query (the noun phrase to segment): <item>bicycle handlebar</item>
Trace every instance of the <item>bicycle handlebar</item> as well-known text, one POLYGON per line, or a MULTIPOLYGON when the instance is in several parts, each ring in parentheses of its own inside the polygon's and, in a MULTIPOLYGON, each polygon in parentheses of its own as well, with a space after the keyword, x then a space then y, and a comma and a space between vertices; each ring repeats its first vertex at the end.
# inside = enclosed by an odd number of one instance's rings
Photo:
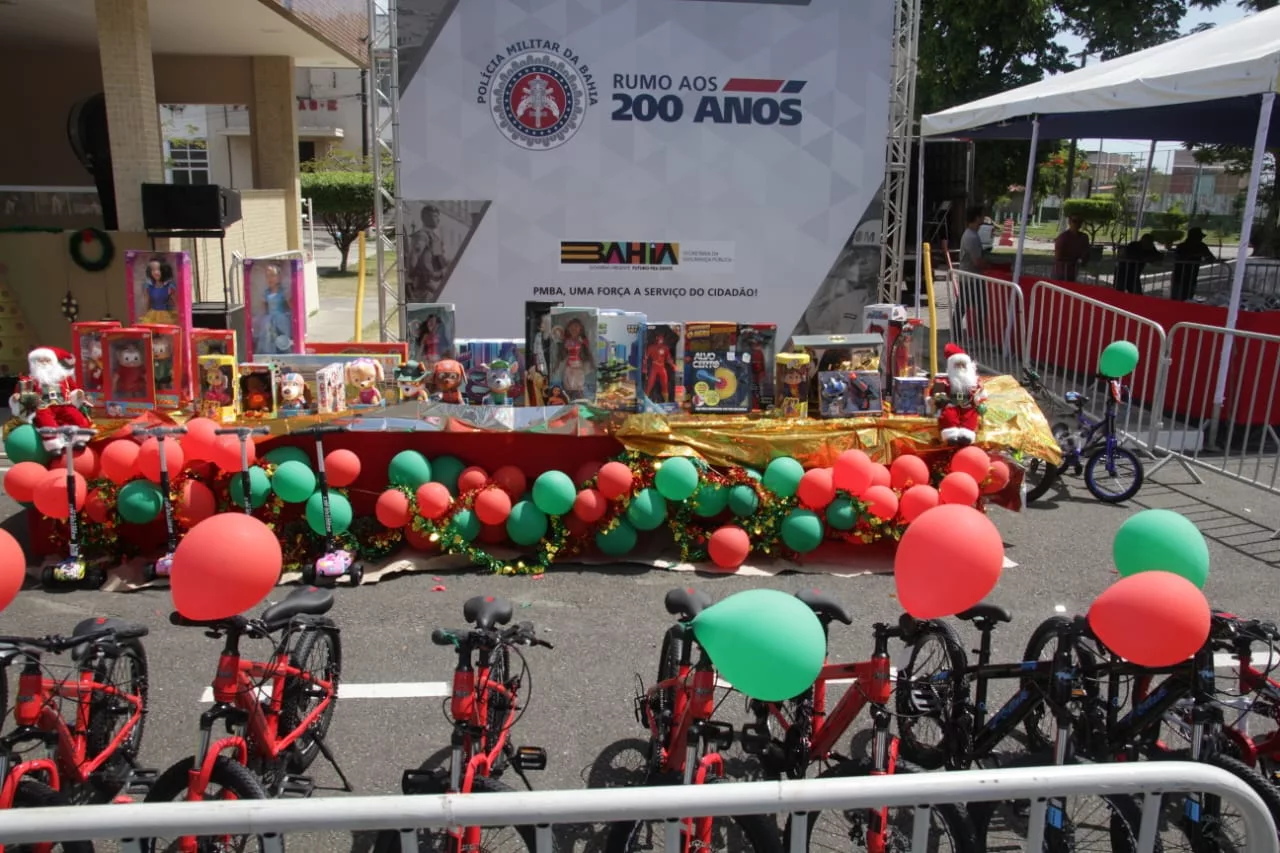
POLYGON ((60 436, 69 437, 91 437, 97 435, 97 430, 67 425, 66 426, 46 427, 38 428, 38 432, 42 437, 49 438, 60 436))
POLYGON ((433 631, 431 637, 433 644, 441 646, 460 646, 464 644, 485 646, 490 648, 505 644, 537 646, 553 649, 553 644, 537 638, 534 626, 531 622, 523 622, 500 631, 496 629, 448 629, 438 628, 433 631))
POLYGON ((149 635, 149 630, 146 626, 137 625, 124 628, 114 627, 106 627, 75 636, 53 635, 38 637, 0 636, 0 642, 16 646, 32 648, 55 653, 65 651, 81 645, 91 644, 110 637, 119 640, 137 639, 149 635))

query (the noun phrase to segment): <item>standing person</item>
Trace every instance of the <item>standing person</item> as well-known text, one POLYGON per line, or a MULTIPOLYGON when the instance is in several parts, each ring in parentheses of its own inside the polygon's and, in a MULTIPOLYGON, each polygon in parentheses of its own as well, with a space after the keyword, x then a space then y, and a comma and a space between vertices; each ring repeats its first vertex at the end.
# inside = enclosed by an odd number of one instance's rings
MULTIPOLYGON (((960 247, 959 268, 962 273, 980 274, 988 268, 989 262, 985 254, 980 230, 984 222, 985 214, 982 206, 976 205, 966 209, 966 229, 961 236, 960 247)), ((984 326, 987 299, 986 286, 984 281, 961 278, 958 283, 957 307, 953 333, 963 333, 965 318, 972 313, 970 333, 977 335, 984 326)))
POLYGON ((1117 263, 1114 284, 1117 291, 1140 295, 1143 291, 1141 278, 1147 263, 1158 263, 1163 260, 1163 255, 1156 246, 1153 233, 1148 232, 1138 240, 1131 242, 1124 247, 1117 263))
POLYGON ((1180 301, 1190 301, 1194 296, 1201 263, 1218 261, 1204 241, 1204 232, 1199 226, 1188 229, 1186 240, 1173 247, 1174 265, 1171 285, 1171 298, 1180 301))
POLYGON ((1081 231, 1082 221, 1079 216, 1071 216, 1068 221, 1068 228, 1057 236, 1054 245, 1054 256, 1053 279, 1072 282, 1076 281, 1080 265, 1088 260, 1091 246, 1089 237, 1081 231))
POLYGON ((448 264, 444 241, 439 229, 441 218, 440 210, 434 204, 428 204, 423 207, 420 215, 422 227, 411 236, 408 251, 406 294, 407 302, 435 303, 444 287, 446 269, 448 264))

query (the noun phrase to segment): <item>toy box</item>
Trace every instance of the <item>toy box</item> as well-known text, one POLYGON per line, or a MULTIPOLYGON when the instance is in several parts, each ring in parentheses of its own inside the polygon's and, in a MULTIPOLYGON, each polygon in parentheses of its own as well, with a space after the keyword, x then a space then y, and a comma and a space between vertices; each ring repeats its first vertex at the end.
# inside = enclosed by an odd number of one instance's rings
POLYGON ((564 303, 556 301, 525 301, 525 396, 526 404, 532 406, 544 406, 550 373, 550 362, 552 345, 550 311, 564 303))
POLYGON ((200 415, 222 423, 232 423, 236 421, 239 398, 239 384, 237 380, 237 363, 234 355, 208 355, 198 361, 198 389, 197 410, 200 415))
POLYGON ((646 328, 646 317, 643 313, 614 310, 601 310, 598 316, 597 344, 596 353, 598 384, 596 403, 601 408, 619 411, 634 412, 638 410, 638 391, 641 369, 641 350, 646 328))
MULTIPOLYGON (((736 351, 737 345, 738 324, 730 322, 691 322, 684 324, 686 363, 695 352, 723 352, 736 351)), ((686 385, 690 384, 686 378, 686 385)))
POLYGON ((739 324, 737 331, 737 350, 740 354, 749 355, 752 373, 752 411, 767 411, 773 409, 776 392, 774 369, 777 347, 777 325, 772 323, 739 324))
POLYGON ((646 323, 644 340, 645 347, 641 364, 641 377, 642 387, 638 396, 642 411, 653 412, 674 413, 682 410, 685 400, 684 370, 685 360, 683 323, 646 323))
POLYGON ((409 343, 392 341, 382 342, 366 342, 360 341, 338 342, 322 342, 304 341, 304 354, 320 354, 356 356, 363 355, 397 355, 402 363, 410 360, 409 343))
POLYGON ((249 333, 246 349, 247 357, 254 362, 266 362, 275 354, 301 353, 305 332, 305 292, 303 263, 301 259, 245 259, 244 264, 244 287, 249 333))
POLYGON ((280 375, 277 367, 271 363, 243 363, 238 366, 239 404, 240 415, 245 419, 269 419, 277 417, 279 404, 278 399, 280 375))
POLYGON ((275 356, 262 360, 276 365, 281 373, 300 373, 309 384, 314 382, 318 371, 327 366, 336 364, 341 366, 343 376, 345 405, 340 410, 359 407, 368 408, 394 404, 399 401, 394 372, 401 362, 399 352, 382 354, 291 354, 275 356), (377 362, 378 368, 370 367, 366 364, 354 369, 348 369, 347 365, 354 361, 377 362), (377 392, 375 402, 360 403, 361 395, 368 400, 375 401, 373 390, 377 392), (372 385, 364 384, 368 374, 372 375, 372 385))
POLYGON ((106 363, 104 390, 106 413, 108 417, 127 417, 156 409, 156 400, 151 333, 143 329, 124 327, 102 332, 102 340, 106 363))
POLYGON ((594 403, 598 388, 595 350, 598 333, 598 312, 596 308, 556 307, 550 311, 552 345, 551 349, 549 387, 544 399, 545 405, 556 405, 557 401, 594 403))
POLYGON ((892 397, 891 401, 892 413, 899 416, 925 416, 929 413, 928 392, 931 380, 926 376, 896 377, 891 378, 892 397))
POLYGON ((316 412, 322 414, 339 413, 347 410, 346 395, 346 386, 343 365, 339 363, 331 363, 315 370, 313 379, 316 396, 316 412))
MULTIPOLYGON (((338 413, 347 410, 343 364, 330 361, 318 365, 313 362, 302 364, 294 361, 290 358, 271 363, 279 373, 277 417, 295 417, 301 415, 338 413)), ((332 356, 321 356, 328 359, 332 356)))
POLYGON ((317 408, 316 394, 304 376, 298 372, 279 373, 276 416, 282 418, 313 414, 317 408))
POLYGON ((875 370, 850 371, 844 370, 819 371, 818 378, 820 397, 819 414, 825 418, 837 418, 864 415, 878 415, 883 413, 882 385, 879 372, 875 370))
POLYGON ((825 371, 879 370, 883 348, 883 337, 876 334, 845 335, 807 335, 794 337, 792 343, 795 351, 807 353, 810 357, 810 373, 809 404, 811 409, 820 409, 819 374, 825 371))
MULTIPOLYGON (((196 328, 191 331, 189 361, 196 369, 192 370, 193 380, 198 378, 198 370, 197 363, 202 359, 208 356, 219 355, 237 356, 237 341, 236 332, 231 329, 214 329, 196 328)), ((199 383, 193 382, 193 387, 199 383)))
POLYGON ((523 341, 516 339, 460 339, 458 343, 458 356, 456 360, 463 366, 465 378, 461 390, 464 403, 472 405, 525 405, 523 376, 524 366, 523 341), (511 381, 504 396, 501 392, 501 387, 506 384, 506 379, 511 381), (494 389, 488 385, 491 373, 494 380, 494 389))
POLYGON ((783 417, 794 418, 804 418, 808 416, 808 383, 811 358, 807 353, 781 353, 776 356, 775 408, 783 417))
POLYGON ((192 329, 192 269, 189 255, 184 252, 155 252, 129 249, 125 254, 125 266, 128 279, 128 317, 130 325, 143 324, 178 325, 189 338, 192 329))
POLYGON ((429 372, 435 362, 444 359, 458 359, 459 349, 456 339, 455 308, 454 304, 436 303, 413 303, 406 306, 406 325, 409 344, 409 353, 405 360, 411 358, 425 364, 429 372))
POLYGON ((139 324, 138 328, 146 329, 152 336, 153 366, 157 407, 166 410, 176 410, 181 408, 184 402, 191 399, 191 390, 187 381, 190 374, 184 355, 185 349, 181 328, 175 325, 149 324, 139 324))
POLYGON ((88 321, 71 323, 72 345, 72 353, 76 360, 75 367, 75 378, 78 385, 84 392, 86 399, 91 406, 100 406, 104 400, 104 364, 102 336, 104 332, 120 328, 120 323, 116 321, 88 321))
POLYGON ((691 411, 695 413, 746 413, 751 411, 751 386, 752 372, 749 354, 739 354, 733 349, 721 352, 696 352, 688 355, 691 411))

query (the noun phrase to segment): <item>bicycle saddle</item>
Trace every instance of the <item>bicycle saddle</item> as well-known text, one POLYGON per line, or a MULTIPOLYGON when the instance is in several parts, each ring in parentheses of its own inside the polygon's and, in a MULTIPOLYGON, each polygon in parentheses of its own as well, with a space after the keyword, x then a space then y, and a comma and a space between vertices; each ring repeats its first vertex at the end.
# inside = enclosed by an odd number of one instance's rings
POLYGON ((491 596, 476 596, 467 600, 463 606, 464 619, 479 629, 487 630, 499 625, 506 625, 512 617, 513 607, 511 603, 503 598, 491 596))
POLYGON ((335 601, 333 591, 312 586, 303 586, 295 589, 283 600, 268 607, 261 615, 261 620, 268 629, 273 631, 285 626, 296 616, 305 615, 322 615, 331 609, 335 601))
POLYGON ((712 600, 707 593, 689 588, 677 588, 669 591, 666 595, 664 601, 667 612, 678 617, 683 621, 689 621, 696 617, 701 611, 712 604, 712 600))
POLYGON ((853 619, 842 606, 829 596, 816 589, 805 589, 796 593, 796 598, 806 604, 823 622, 838 621, 846 625, 851 625, 853 619))
MULTIPOLYGON (((145 636, 147 630, 144 626, 111 617, 91 617, 80 622, 73 628, 72 635, 77 636, 83 635, 109 628, 118 632, 145 636)), ((72 658, 78 661, 84 658, 89 650, 88 644, 81 644, 76 646, 71 650, 72 658)), ((108 637, 101 641, 101 645, 108 645, 114 642, 112 637, 108 637)))
POLYGON ((992 623, 1009 623, 1012 619, 1012 615, 1006 608, 993 603, 982 602, 966 610, 956 614, 956 618, 965 621, 984 621, 992 623))
POLYGON ((1083 407, 1086 402, 1085 396, 1079 392, 1075 391, 1069 391, 1064 394, 1064 399, 1068 404, 1079 407, 1083 407))

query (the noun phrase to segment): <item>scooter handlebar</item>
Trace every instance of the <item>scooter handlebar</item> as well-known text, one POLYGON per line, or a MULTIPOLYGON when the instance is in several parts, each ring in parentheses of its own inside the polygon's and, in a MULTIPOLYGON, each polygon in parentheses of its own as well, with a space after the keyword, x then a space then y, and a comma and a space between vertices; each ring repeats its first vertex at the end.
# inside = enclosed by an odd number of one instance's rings
POLYGON ((134 426, 132 429, 132 434, 141 436, 162 437, 181 435, 187 434, 188 430, 186 426, 160 426, 148 427, 134 426))
POLYGON ((220 428, 215 430, 215 435, 235 435, 241 437, 246 437, 254 435, 264 435, 269 434, 270 428, 263 426, 261 427, 240 427, 220 428))
POLYGON ((38 428, 38 433, 45 438, 50 438, 59 436, 72 437, 91 437, 97 435, 97 430, 73 426, 69 426, 46 427, 38 428))

